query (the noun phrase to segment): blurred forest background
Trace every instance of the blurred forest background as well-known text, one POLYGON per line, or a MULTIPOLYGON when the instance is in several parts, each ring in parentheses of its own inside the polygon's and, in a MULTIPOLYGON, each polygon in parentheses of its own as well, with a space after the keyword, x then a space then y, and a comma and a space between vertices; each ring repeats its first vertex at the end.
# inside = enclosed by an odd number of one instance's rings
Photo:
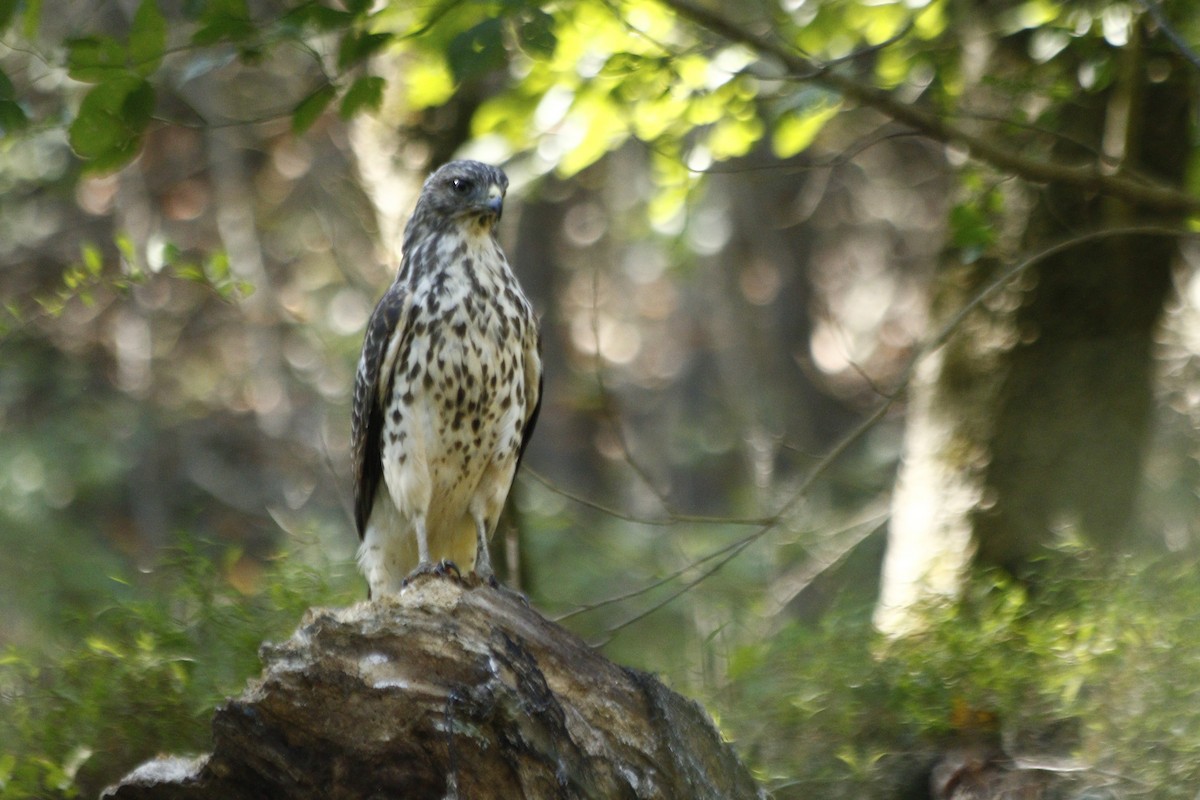
POLYGON ((0 0, 0 655, 0 796, 89 796, 156 752, 205 750, 211 707, 257 671, 257 644, 289 634, 306 607, 363 600, 349 511, 349 393, 365 320, 394 273, 400 232, 425 174, 453 156, 502 164, 512 180, 500 237, 542 320, 547 376, 542 416, 494 546, 509 583, 620 662, 652 671, 705 705, 775 797, 940 797, 978 776, 961 768, 939 784, 938 758, 959 745, 1068 782, 1060 797, 1193 797, 1200 782, 1200 639, 1195 635, 1200 517, 1200 254, 1195 237, 1200 12, 1194 1, 891 0, 425 0, 409 3, 362 0, 0 0))

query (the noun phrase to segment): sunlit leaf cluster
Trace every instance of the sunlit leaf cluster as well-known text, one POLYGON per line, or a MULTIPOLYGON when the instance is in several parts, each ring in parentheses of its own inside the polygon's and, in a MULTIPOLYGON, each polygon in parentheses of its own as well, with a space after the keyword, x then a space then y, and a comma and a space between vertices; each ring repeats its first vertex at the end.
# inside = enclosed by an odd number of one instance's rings
POLYGON ((742 741, 752 742, 766 774, 775 776, 776 797, 882 798, 929 780, 918 765, 948 743, 1002 747, 1009 756, 1048 766, 1054 781, 1088 797, 1087 791, 1115 791, 1115 796, 1190 797, 1200 774, 1200 727, 1193 711, 1200 653, 1186 632, 1197 597, 1183 576, 1196 568, 1192 560, 1132 560, 1100 579, 1083 560, 1072 565, 1064 563, 1059 579, 1034 598, 1020 585, 996 574, 979 579, 962 605, 931 606, 926 612, 929 628, 921 635, 888 642, 857 615, 837 615, 818 626, 792 625, 772 642, 747 646, 736 653, 730 668, 741 713, 728 722, 742 741))

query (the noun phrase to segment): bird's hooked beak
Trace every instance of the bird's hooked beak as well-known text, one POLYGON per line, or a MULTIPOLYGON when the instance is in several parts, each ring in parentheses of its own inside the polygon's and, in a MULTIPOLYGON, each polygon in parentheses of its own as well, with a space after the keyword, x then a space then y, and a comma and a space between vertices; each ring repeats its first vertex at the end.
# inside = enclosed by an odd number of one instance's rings
POLYGON ((495 184, 491 184, 488 189, 486 207, 499 219, 502 215, 504 195, 503 191, 499 185, 495 184))

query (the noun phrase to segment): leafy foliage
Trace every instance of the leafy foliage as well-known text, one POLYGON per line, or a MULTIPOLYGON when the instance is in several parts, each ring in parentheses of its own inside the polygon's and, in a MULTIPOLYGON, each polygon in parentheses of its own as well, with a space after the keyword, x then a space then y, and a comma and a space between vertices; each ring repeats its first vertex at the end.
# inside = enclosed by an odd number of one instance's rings
MULTIPOLYGON (((215 342, 213 367, 180 369, 244 415, 289 402, 283 382, 269 375, 249 393, 231 389, 224 369, 267 339, 284 342, 277 352, 337 406, 352 374, 323 368, 326 349, 351 365, 365 293, 300 258, 338 245, 341 260, 367 262, 322 217, 283 209, 284 197, 309 205, 292 180, 324 157, 309 146, 342 120, 400 105, 387 122, 399 127, 467 105, 469 133, 502 154, 521 153, 533 172, 580 177, 577 185, 555 185, 576 236, 552 242, 579 257, 547 295, 568 298, 559 334, 595 327, 595 360, 603 361, 597 296, 607 292, 641 327, 610 314, 630 342, 689 302, 665 266, 682 273, 697 260, 684 238, 728 226, 721 214, 678 223, 684 211, 714 201, 690 190, 712 165, 770 149, 790 167, 811 167, 801 156, 832 131, 836 150, 863 132, 856 104, 818 79, 844 75, 947 124, 965 119, 1017 150, 1041 155, 1061 135, 1064 99, 1112 88, 1139 11, 1126 3, 1021 2, 993 8, 989 32, 1036 69, 969 75, 961 46, 974 8, 950 3, 861 0, 774 4, 701 4, 766 28, 809 67, 791 72, 755 48, 723 38, 656 0, 368 2, 198 0, 177 6, 142 0, 132 15, 72 32, 65 49, 5 50, 0 73, 0 125, 6 198, 79 192, 78 171, 116 171, 147 151, 166 189, 206 191, 205 176, 169 176, 171 163, 146 144, 176 124, 205 129, 203 114, 182 102, 180 86, 238 61, 289 75, 279 96, 253 96, 254 123, 286 118, 263 153, 254 186, 280 203, 270 212, 279 263, 262 288, 290 320, 261 339, 198 315, 158 333, 175 342, 215 342), (648 145, 636 171, 655 192, 614 212, 586 171, 633 139, 648 145), (602 256, 639 277, 632 289, 591 268, 589 213, 603 201, 607 226, 620 226, 640 248, 602 256), (10 132, 28 133, 42 151, 62 126, 79 161, 45 176, 9 179, 31 161, 10 132), (995 120, 962 100, 973 82, 1004 112, 995 120), (57 69, 75 80, 47 99, 40 88, 57 69), (685 234, 669 246, 652 239, 663 232, 685 234)), ((762 578, 804 561, 821 544, 817 535, 734 561, 687 606, 677 602, 609 652, 698 683, 767 774, 781 776, 778 797, 885 795, 897 764, 965 734, 991 735, 1071 722, 1081 731, 1072 755, 1151 787, 1197 784, 1200 734, 1191 715, 1200 656, 1190 644, 1191 563, 1130 563, 1102 578, 1078 570, 1035 597, 1000 578, 977 586, 968 604, 928 609, 928 633, 899 643, 881 641, 861 608, 764 633, 762 578)), ((43 533, 8 569, 36 563, 60 577, 28 616, 57 623, 62 633, 42 652, 10 651, 1 666, 0 791, 15 797, 88 793, 153 751, 202 749, 207 711, 254 670, 253 648, 264 637, 285 633, 310 603, 346 599, 305 568, 277 566, 248 585, 231 579, 245 567, 235 551, 212 561, 188 550, 147 586, 132 578, 104 579, 125 570, 99 531, 54 529, 47 518, 66 503, 85 507, 97 485, 119 494, 140 444, 89 435, 122 427, 133 398, 99 404, 95 383, 56 374, 56 406, 27 420, 12 413, 0 443, 0 463, 21 466, 0 479, 12 530, 43 533), (77 470, 71 492, 55 475, 77 470)), ((775 237, 812 211, 807 193, 756 197, 770 212, 757 232, 797 261, 779 266, 752 252, 693 304, 682 340, 712 335, 734 343, 739 322, 766 340, 773 321, 765 310, 783 283, 788 323, 809 312, 810 269, 825 281, 857 283, 860 318, 901 285, 876 272, 844 279, 845 266, 889 261, 904 245, 836 251, 847 209, 805 231, 825 259, 775 237), (754 299, 740 317, 712 300, 754 299)), ((530 563, 554 565, 531 581, 535 595, 561 603, 633 590, 739 535, 714 524, 653 536, 612 516, 590 527, 556 498, 535 498, 546 518, 534 521, 530 563)), ((115 234, 120 269, 106 268, 101 247, 73 244, 52 275, 5 299, 4 333, 93 304, 103 294, 154 288, 158 267, 239 300, 253 288, 233 271, 225 251, 140 242, 115 234), (154 269, 140 264, 143 244, 156 255, 154 269)), ((701 425, 674 411, 662 463, 731 474, 742 468, 728 417, 755 420, 757 466, 770 473, 776 427, 747 404, 707 407, 701 425)), ((994 173, 958 170, 962 193, 948 214, 949 243, 964 264, 992 254, 1006 209, 994 173)), ((663 372, 629 392, 629 406, 670 405, 663 384, 682 373, 689 404, 721 379, 689 364, 730 358, 689 343, 660 349, 663 372)), ((754 515, 771 504, 764 476, 754 488, 723 475, 695 492, 715 508, 730 498, 754 515)), ((31 346, 9 359, 1 392, 38 396, 49 360, 31 346)), ((0 0, 0 29, 33 40, 46 27, 41 3, 0 0)), ((876 229, 887 228, 896 186, 855 194, 830 181, 836 204, 865 207, 876 229)), ((786 327, 789 366, 810 369, 808 328, 786 327)), ((889 469, 894 449, 877 446, 846 484, 889 469)), ((1195 473, 1191 421, 1175 436, 1178 461, 1195 473)), ((1196 518, 1188 481, 1162 480, 1179 494, 1179 517, 1196 518)), ((903 352, 910 318, 874 337, 903 352)), ((287 418, 288 426, 324 433, 321 416, 306 411, 287 418)), ((602 635, 631 615, 620 605, 585 633, 602 635)), ((609 435, 581 427, 555 439, 556 448, 609 435)), ((624 485, 625 502, 659 508, 642 485, 624 485)), ((605 406, 612 398, 573 386, 577 405, 605 406)), ((1179 404, 1194 404, 1193 381, 1180 381, 1179 404)), ((743 395, 756 373, 739 371, 731 381, 743 395)), ((892 166, 892 183, 929 179, 892 166)), ((161 309, 162 293, 145 291, 147 304, 161 309)), ((162 316, 188 306, 177 297, 162 316)))
POLYGON ((0 132, 10 134, 23 128, 28 120, 25 112, 18 101, 15 88, 11 79, 0 69, 0 132))
MULTIPOLYGON (((661 157, 655 167, 665 188, 690 180, 688 170, 744 155, 765 136, 781 158, 803 151, 841 107, 838 95, 821 87, 821 76, 834 70, 857 71, 864 85, 888 91, 905 103, 917 95, 942 114, 957 115, 969 77, 964 75, 958 29, 969 15, 941 0, 924 3, 840 1, 767 10, 777 39, 808 61, 810 74, 781 74, 767 55, 736 41, 722 41, 686 15, 687 3, 629 0, 614 4, 577 0, 544 7, 533 0, 469 3, 448 0, 430 7, 352 2, 342 8, 292 0, 274 17, 254 17, 244 0, 213 0, 184 6, 182 25, 166 19, 156 0, 142 0, 124 35, 89 34, 68 41, 65 64, 72 78, 93 85, 70 121, 71 145, 92 171, 116 170, 135 156, 171 80, 163 61, 168 53, 193 62, 184 75, 211 68, 218 50, 230 49, 246 62, 269 60, 286 49, 312 54, 310 88, 291 101, 292 130, 304 134, 336 99, 343 118, 380 110, 389 79, 395 81, 405 108, 414 112, 444 104, 462 87, 487 82, 490 95, 473 116, 474 135, 499 137, 515 152, 539 143, 538 154, 563 175, 573 175, 632 137, 650 144, 661 157), (371 58, 383 54, 405 63, 403 71, 391 79, 373 72, 371 58)), ((1024 48, 1041 67, 1036 78, 991 82, 1011 107, 1043 107, 1048 118, 1057 113, 1053 104, 1033 102, 1105 90, 1116 75, 1115 55, 1130 39, 1135 17, 1125 5, 1077 6, 1029 2, 995 14, 999 37, 1029 38, 1024 48)), ((29 115, 0 72, 0 126, 21 128, 29 115)), ((1013 110, 1006 132, 1033 142, 1051 132, 1044 122, 1013 110)), ((27 23, 37 25, 36 14, 29 8, 27 23)))
POLYGON ((263 640, 287 635, 313 603, 347 603, 359 590, 338 589, 330 580, 330 565, 306 566, 294 555, 279 560, 264 574, 244 572, 250 566, 236 548, 212 554, 184 545, 153 573, 150 587, 115 575, 112 605, 86 616, 63 615, 54 641, 42 653, 11 649, 0 658, 0 697, 5 711, 0 716, 0 795, 6 798, 91 796, 136 764, 161 752, 196 752, 207 748, 208 720, 217 701, 239 690, 257 669, 257 649, 263 640))
MULTIPOLYGON (((978 581, 965 603, 928 608, 925 634, 895 641, 882 640, 861 608, 844 607, 815 626, 790 622, 778 634, 731 651, 727 687, 716 703, 726 710, 721 723, 774 788, 776 797, 883 798, 922 779, 931 757, 946 745, 992 738, 1020 754, 1021 740, 1056 733, 1050 751, 1069 765, 1079 786, 1118 785, 1133 790, 1155 787, 1155 797, 1185 798, 1200 776, 1200 731, 1193 711, 1200 678, 1200 648, 1190 634, 1197 602, 1194 559, 1130 559, 1114 573, 1079 552, 1060 554, 1062 579, 1037 597, 1003 576, 978 581)), ((296 558, 282 559, 248 585, 236 577, 243 561, 237 549, 213 556, 183 547, 153 574, 154 595, 122 579, 113 604, 91 618, 64 617, 55 645, 43 654, 10 650, 0 660, 0 691, 6 712, 1 718, 0 793, 9 798, 89 795, 134 764, 161 751, 192 752, 207 748, 207 721, 213 706, 255 672, 259 641, 286 635, 311 604, 348 602, 348 591, 328 582, 329 565, 303 566, 296 558)), ((1046 757, 1045 741, 1031 756, 1046 757)))
MULTIPOLYGON (((137 286, 146 284, 153 276, 140 262, 131 239, 126 234, 118 234, 113 244, 120 254, 121 272, 106 271, 101 248, 89 242, 81 246, 79 260, 68 267, 57 286, 28 298, 10 300, 0 308, 0 337, 28 324, 38 313, 53 318, 61 315, 73 301, 92 306, 98 294, 127 293, 137 286)), ((176 244, 164 243, 157 257, 160 262, 156 266, 163 275, 189 281, 207 288, 224 300, 235 301, 249 297, 254 291, 254 285, 231 274, 228 255, 223 251, 212 252, 200 264, 184 255, 176 244)))
POLYGON ((166 48, 167 24, 155 0, 143 0, 133 19, 127 40, 123 42, 108 36, 81 37, 68 42, 67 61, 69 75, 77 81, 96 84, 85 96, 70 127, 70 144, 94 171, 108 171, 124 165, 136 154, 155 107, 157 91, 146 78, 159 68, 166 48))
MULTIPOLYGON (((386 52, 407 62, 398 82, 407 106, 415 110, 445 103, 457 86, 500 77, 504 87, 480 109, 475 124, 476 135, 499 134, 517 149, 548 135, 560 144, 547 154, 565 176, 576 173, 633 135, 676 157, 689 151, 702 161, 741 156, 777 122, 776 149, 788 155, 803 150, 838 107, 819 92, 766 89, 756 55, 739 46, 710 46, 670 10, 654 0, 627 0, 615 6, 579 0, 546 8, 531 0, 476 3, 444 2, 433 7, 347 3, 344 10, 312 2, 288 3, 276 18, 254 19, 244 0, 224 0, 186 5, 182 25, 167 21, 156 0, 142 0, 125 35, 89 34, 69 40, 65 61, 71 78, 92 85, 70 124, 72 146, 92 171, 119 169, 136 155, 164 90, 164 56, 171 51, 193 62, 187 74, 208 68, 214 50, 231 46, 243 61, 267 59, 284 46, 312 51, 316 66, 313 87, 292 106, 293 131, 303 134, 338 96, 342 115, 378 110, 387 80, 367 73, 371 57, 386 52), (321 39, 332 35, 338 41, 329 58, 322 55, 321 39)), ((780 20, 781 33, 816 58, 845 56, 848 49, 876 44, 909 28, 924 42, 940 33, 945 18, 940 1, 914 11, 903 3, 849 3, 821 4, 820 10, 780 20)), ((904 43, 885 51, 889 61, 878 69, 894 86, 915 67, 909 57, 924 50, 904 43)), ((0 122, 22 125, 26 113, 0 79, 0 122)))
POLYGON ((1013 756, 1068 768, 1079 786, 1116 786, 1121 797, 1151 790, 1156 798, 1188 798, 1200 777, 1200 726, 1194 713, 1196 688, 1200 683, 1200 648, 1191 634, 1198 595, 1195 558, 1131 559, 1114 570, 1078 552, 1059 554, 1059 580, 1032 597, 1025 588, 1000 575, 982 576, 963 603, 928 607, 924 634, 891 641, 880 638, 865 615, 845 611, 814 626, 792 624, 767 643, 746 646, 733 655, 726 708, 736 709, 726 723, 754 751, 765 773, 776 777, 777 797, 892 797, 900 786, 923 782, 933 755, 957 744, 992 740, 1013 756))

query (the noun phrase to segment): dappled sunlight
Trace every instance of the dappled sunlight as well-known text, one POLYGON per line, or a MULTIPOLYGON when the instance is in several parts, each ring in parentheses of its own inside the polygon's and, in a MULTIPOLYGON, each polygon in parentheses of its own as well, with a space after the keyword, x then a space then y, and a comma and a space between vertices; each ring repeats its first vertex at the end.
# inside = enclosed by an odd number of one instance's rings
POLYGON ((456 156, 496 163, 510 179, 497 234, 540 320, 544 383, 539 417, 494 540, 502 580, 618 662, 653 672, 706 705, 776 797, 872 798, 973 789, 945 752, 965 740, 993 742, 997 764, 1017 771, 1018 745, 1051 723, 1076 738, 1052 755, 1078 771, 1029 770, 1085 790, 1111 785, 1186 791, 1200 771, 1185 632, 1190 594, 1184 568, 1200 544, 1200 250, 1184 225, 1200 208, 1181 166, 1195 161, 1194 52, 1168 35, 1179 8, 1103 2, 1089 8, 1032 2, 1002 8, 931 0, 799 0, 745 5, 673 0, 556 3, 291 3, 235 14, 238 3, 85 3, 0 7, 0 541, 10 554, 0 565, 4 700, 26 703, 0 729, 30 743, 0 754, 0 785, 87 792, 154 749, 201 746, 208 710, 255 670, 258 643, 292 627, 308 605, 365 600, 356 572, 349 406, 365 325, 399 265, 405 223, 429 171, 456 156))

